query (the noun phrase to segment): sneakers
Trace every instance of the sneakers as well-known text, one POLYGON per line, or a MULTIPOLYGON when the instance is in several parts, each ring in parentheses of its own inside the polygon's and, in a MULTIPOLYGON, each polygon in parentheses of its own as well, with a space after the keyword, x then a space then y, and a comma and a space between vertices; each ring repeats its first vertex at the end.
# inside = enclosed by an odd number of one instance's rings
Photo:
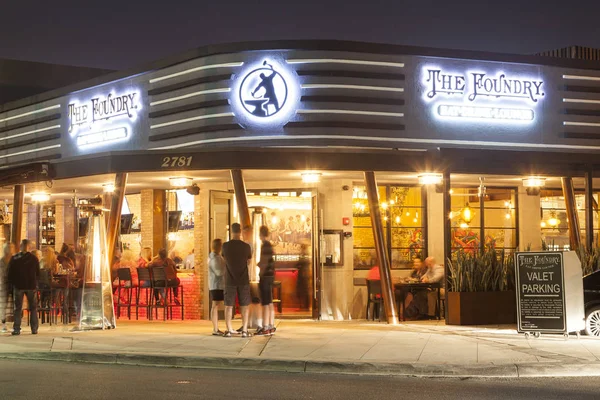
POLYGON ((20 331, 12 331, 11 334, 13 336, 15 336, 20 335, 20 331))
POLYGON ((212 334, 214 336, 224 336, 224 332, 220 331, 222 330, 216 330, 218 331, 213 331, 212 334))
POLYGON ((2 325, 1 333, 7 333, 8 331, 8 330, 5 324, 2 325))
POLYGON ((247 331, 242 331, 241 333, 241 337, 244 338, 248 338, 252 337, 252 334, 247 331))
POLYGON ((256 336, 266 336, 270 335, 270 329, 261 327, 259 327, 255 333, 256 336))
POLYGON ((227 330, 227 331, 224 332, 222 336, 225 337, 227 337, 228 338, 232 336, 232 332, 227 330))

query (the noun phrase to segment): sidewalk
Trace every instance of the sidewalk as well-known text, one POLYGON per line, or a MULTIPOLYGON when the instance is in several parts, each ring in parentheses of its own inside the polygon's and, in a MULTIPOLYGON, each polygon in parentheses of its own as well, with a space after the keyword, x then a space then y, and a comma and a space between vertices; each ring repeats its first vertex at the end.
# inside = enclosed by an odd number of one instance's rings
POLYGON ((119 320, 117 329, 105 331, 71 332, 72 326, 41 326, 38 335, 31 335, 26 326, 20 336, 13 337, 8 334, 0 336, 0 358, 15 358, 199 368, 235 368, 317 373, 347 373, 424 376, 519 377, 548 376, 600 376, 600 339, 572 336, 568 341, 557 334, 528 339, 518 334, 513 326, 458 327, 445 325, 442 320, 406 323, 397 326, 361 321, 345 322, 279 321, 277 334, 271 337, 254 337, 249 339, 212 337, 210 321, 167 322, 129 321, 119 320))

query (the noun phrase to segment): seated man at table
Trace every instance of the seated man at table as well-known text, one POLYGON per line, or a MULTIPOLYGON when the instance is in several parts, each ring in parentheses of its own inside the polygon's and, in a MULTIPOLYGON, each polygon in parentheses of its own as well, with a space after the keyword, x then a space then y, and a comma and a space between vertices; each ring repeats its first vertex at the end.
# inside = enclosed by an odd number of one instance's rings
MULTIPOLYGON (((429 314, 428 299, 428 295, 433 289, 427 288, 429 289, 419 290, 413 294, 413 299, 406 311, 408 316, 419 319, 423 319, 428 318, 429 314)), ((443 266, 438 265, 433 257, 428 257, 425 261, 426 271, 420 279, 422 283, 438 283, 443 279, 444 273, 443 266)))

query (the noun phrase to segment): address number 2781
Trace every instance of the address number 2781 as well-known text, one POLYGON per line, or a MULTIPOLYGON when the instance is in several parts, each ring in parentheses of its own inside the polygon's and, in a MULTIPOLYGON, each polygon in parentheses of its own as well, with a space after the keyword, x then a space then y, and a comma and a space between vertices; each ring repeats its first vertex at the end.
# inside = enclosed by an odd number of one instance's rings
POLYGON ((183 167, 190 167, 192 162, 193 156, 178 156, 174 157, 163 157, 161 166, 162 168, 183 167))

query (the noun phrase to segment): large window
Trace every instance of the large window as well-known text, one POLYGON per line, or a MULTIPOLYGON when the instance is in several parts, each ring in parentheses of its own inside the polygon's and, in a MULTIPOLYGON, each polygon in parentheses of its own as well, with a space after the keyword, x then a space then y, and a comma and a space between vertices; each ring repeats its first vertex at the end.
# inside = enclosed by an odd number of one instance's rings
MULTIPOLYGON (((545 189, 540 191, 540 205, 542 241, 546 248, 560 250, 566 249, 570 247, 568 221, 564 197, 561 189, 545 189)), ((586 232, 587 228, 585 218, 586 209, 585 200, 585 195, 583 190, 575 191, 575 199, 580 229, 582 243, 585 243, 586 232)), ((596 206, 594 214, 593 228, 594 234, 594 242, 598 242, 598 211, 596 206)), ((594 196, 595 203, 598 204, 598 195, 597 192, 594 196)))
POLYGON ((500 250, 514 251, 518 245, 518 234, 516 198, 516 188, 486 188, 482 205, 480 201, 479 188, 475 187, 454 187, 451 191, 451 247, 453 253, 459 250, 474 251, 480 249, 482 233, 485 241, 485 245, 500 250), (481 215, 483 211, 483 230, 481 215))
MULTIPOLYGON (((424 257, 426 252, 426 200, 421 186, 380 185, 378 189, 384 229, 384 238, 386 242, 392 269, 407 268, 412 259, 418 257, 424 257)), ((377 264, 377 259, 373 235, 370 212, 365 187, 355 186, 353 198, 354 269, 367 269, 377 264)))

